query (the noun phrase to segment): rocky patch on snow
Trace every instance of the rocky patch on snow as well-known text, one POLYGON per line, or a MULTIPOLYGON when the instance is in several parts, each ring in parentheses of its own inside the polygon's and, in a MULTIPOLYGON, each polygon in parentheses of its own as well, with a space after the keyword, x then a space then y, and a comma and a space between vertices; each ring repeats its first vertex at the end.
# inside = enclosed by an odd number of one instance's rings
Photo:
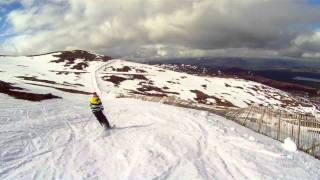
POLYGON ((59 59, 52 60, 49 62, 59 63, 63 63, 65 67, 70 67, 70 69, 83 70, 88 67, 89 67, 89 63, 87 62, 94 61, 98 61, 105 62, 111 60, 112 58, 108 56, 103 56, 90 53, 86 51, 80 50, 76 50, 72 51, 64 51, 57 53, 53 54, 53 57, 55 57, 59 59))
POLYGON ((2 93, 8 95, 17 99, 27 100, 30 101, 39 101, 56 98, 60 98, 60 97, 50 94, 52 93, 43 94, 27 92, 27 90, 23 88, 15 86, 14 85, 13 83, 5 82, 0 80, 0 93, 2 93))

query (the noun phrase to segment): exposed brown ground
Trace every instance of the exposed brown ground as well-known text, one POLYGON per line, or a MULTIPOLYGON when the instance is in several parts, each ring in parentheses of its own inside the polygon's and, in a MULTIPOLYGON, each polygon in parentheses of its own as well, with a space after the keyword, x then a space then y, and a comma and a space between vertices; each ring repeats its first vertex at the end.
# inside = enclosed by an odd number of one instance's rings
POLYGON ((73 74, 71 73, 78 75, 86 73, 90 73, 86 71, 83 71, 74 72, 70 71, 63 71, 49 70, 51 72, 56 72, 57 75, 64 74, 64 75, 73 74))
POLYGON ((106 81, 112 82, 115 86, 119 86, 121 82, 128 80, 133 80, 137 79, 140 80, 144 80, 148 81, 148 77, 147 79, 144 75, 138 74, 127 74, 129 75, 123 74, 123 76, 127 76, 128 77, 123 77, 115 75, 107 76, 103 76, 102 79, 106 81))
POLYGON ((89 95, 93 93, 78 90, 72 89, 63 88, 51 86, 38 84, 32 83, 25 83, 28 84, 36 86, 47 87, 56 89, 62 91, 70 93, 79 94, 89 95))
POLYGON ((166 91, 161 88, 155 86, 149 85, 144 85, 141 87, 137 88, 138 91, 146 95, 148 95, 153 94, 149 91, 157 92, 159 93, 152 93, 154 94, 158 94, 159 97, 162 93, 162 96, 167 96, 169 94, 173 94, 178 95, 180 94, 176 92, 166 91))
POLYGON ((44 94, 40 94, 28 92, 27 92, 20 91, 25 89, 19 87, 15 87, 12 83, 4 82, 5 81, 0 81, 0 93, 6 94, 17 99, 21 99, 31 101, 39 101, 56 98, 62 98, 57 96, 50 94, 52 93, 44 94))
POLYGON ((83 86, 82 84, 78 84, 78 83, 75 84, 69 83, 65 81, 62 83, 58 83, 54 81, 42 79, 40 79, 35 76, 15 76, 18 78, 23 79, 28 81, 41 82, 49 84, 59 85, 66 86, 83 86))
POLYGON ((122 77, 114 75, 110 75, 112 76, 104 76, 101 78, 105 81, 108 81, 113 83, 115 86, 119 86, 121 82, 122 82, 129 79, 122 77))
POLYGON ((157 94, 159 93, 142 92, 134 90, 129 90, 129 93, 137 95, 141 95, 151 97, 167 97, 167 95, 162 93, 157 94))
POLYGON ((71 67, 71 69, 83 70, 85 68, 89 66, 88 63, 88 62, 92 61, 97 60, 105 62, 112 59, 112 58, 108 56, 98 57, 97 55, 89 53, 90 52, 80 50, 77 50, 73 51, 63 51, 59 54, 55 55, 52 56, 59 58, 60 59, 50 61, 50 62, 59 63, 65 63, 64 67, 71 67), (78 63, 74 62, 78 59, 83 59, 83 61, 78 63))
POLYGON ((120 72, 128 72, 132 69, 131 68, 127 66, 122 66, 124 67, 115 69, 115 71, 120 72))
POLYGON ((17 66, 23 67, 27 67, 29 66, 23 65, 18 65, 17 66))
POLYGON ((214 96, 211 96, 202 92, 203 91, 195 90, 189 90, 192 92, 196 94, 196 98, 194 98, 197 102, 202 104, 215 105, 211 102, 208 102, 207 99, 210 98, 214 99, 216 103, 215 104, 219 106, 230 107, 237 107, 230 102, 225 100, 222 100, 214 96))
POLYGON ((134 70, 138 73, 146 73, 147 71, 140 69, 136 69, 134 70))
POLYGON ((29 76, 31 77, 25 76, 15 76, 18 78, 26 80, 31 81, 41 82, 51 84, 59 84, 57 82, 48 80, 40 79, 39 79, 35 76, 29 76))
POLYGON ((200 85, 205 89, 207 89, 207 85, 205 84, 204 85, 200 85))

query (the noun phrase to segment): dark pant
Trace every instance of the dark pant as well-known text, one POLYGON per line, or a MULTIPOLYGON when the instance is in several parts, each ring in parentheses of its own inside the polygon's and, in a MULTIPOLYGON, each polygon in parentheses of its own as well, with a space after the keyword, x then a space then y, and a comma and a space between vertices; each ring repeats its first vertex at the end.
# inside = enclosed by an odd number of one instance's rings
POLYGON ((98 112, 93 112, 93 113, 97 119, 100 123, 100 124, 106 126, 104 127, 110 128, 110 125, 107 119, 103 113, 102 111, 96 111, 98 112))

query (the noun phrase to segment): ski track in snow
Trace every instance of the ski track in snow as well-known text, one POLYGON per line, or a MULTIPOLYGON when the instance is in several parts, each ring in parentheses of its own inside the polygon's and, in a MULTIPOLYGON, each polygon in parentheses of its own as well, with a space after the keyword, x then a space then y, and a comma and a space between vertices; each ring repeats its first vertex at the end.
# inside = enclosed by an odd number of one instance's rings
MULTIPOLYGON (((173 179, 297 179, 320 179, 320 163, 312 157, 300 152, 291 153, 283 150, 280 143, 251 131, 219 116, 202 111, 180 108, 161 104, 129 99, 109 99, 107 94, 101 93, 108 117, 112 124, 117 124, 115 129, 105 132, 91 114, 87 104, 87 96, 79 97, 74 101, 64 100, 54 100, 16 105, 23 101, 16 100, 16 104, 1 104, 0 139, 0 179, 116 179, 173 179)), ((94 84, 96 71, 100 66, 90 72, 95 90, 99 90, 98 84, 94 84)), ((4 97, 0 96, 2 101, 4 97)))

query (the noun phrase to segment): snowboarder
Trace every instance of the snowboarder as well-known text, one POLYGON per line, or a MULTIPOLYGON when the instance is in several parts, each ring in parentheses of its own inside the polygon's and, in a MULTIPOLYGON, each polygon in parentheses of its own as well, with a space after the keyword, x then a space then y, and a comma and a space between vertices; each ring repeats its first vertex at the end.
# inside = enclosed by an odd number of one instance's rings
POLYGON ((90 99, 90 107, 93 113, 101 125, 109 129, 110 128, 111 128, 109 123, 106 117, 103 113, 103 110, 104 108, 100 99, 96 92, 93 92, 92 97, 90 99))

